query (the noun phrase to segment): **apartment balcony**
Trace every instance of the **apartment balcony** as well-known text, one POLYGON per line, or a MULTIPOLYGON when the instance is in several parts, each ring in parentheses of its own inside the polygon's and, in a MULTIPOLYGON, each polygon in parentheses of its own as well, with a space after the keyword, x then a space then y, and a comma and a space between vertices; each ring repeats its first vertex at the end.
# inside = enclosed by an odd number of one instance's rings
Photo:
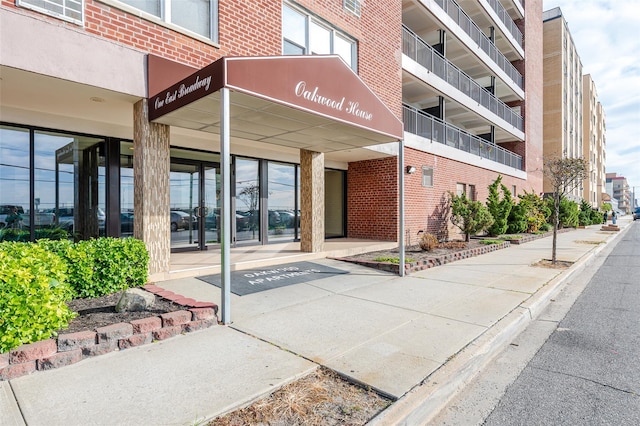
POLYGON ((517 26, 507 11, 502 5, 499 0, 486 0, 487 2, 497 15, 501 22, 502 22, 516 42, 523 49, 523 37, 522 33, 517 26))
POLYGON ((478 156, 522 171, 523 164, 522 157, 495 144, 489 142, 477 136, 468 133, 447 123, 408 105, 403 105, 403 113, 404 131, 414 134, 419 136, 478 156))
POLYGON ((434 0, 434 3, 438 5, 456 24, 463 31, 478 45, 483 52, 487 54, 492 61, 522 90, 524 87, 523 77, 504 55, 496 46, 454 0, 434 0))
POLYGON ((520 131, 524 130, 524 119, 492 93, 480 85, 473 79, 445 58, 428 44, 421 39, 408 28, 403 27, 403 54, 410 58, 429 71, 433 73, 453 87, 506 122, 520 131))

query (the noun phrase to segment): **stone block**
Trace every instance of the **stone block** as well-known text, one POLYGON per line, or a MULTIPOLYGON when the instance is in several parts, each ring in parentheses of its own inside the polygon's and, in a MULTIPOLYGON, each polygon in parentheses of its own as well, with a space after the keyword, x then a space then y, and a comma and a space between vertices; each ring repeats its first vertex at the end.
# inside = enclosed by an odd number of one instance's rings
POLYGON ((210 327, 217 324, 217 319, 206 319, 202 320, 192 321, 182 326, 185 332, 191 332, 196 331, 210 327))
POLYGON ((158 340, 164 340, 173 337, 182 333, 183 329, 182 325, 176 325, 178 326, 165 327, 160 330, 153 332, 153 339, 158 340))
POLYGON ((79 361, 83 358, 81 349, 76 349, 76 350, 64 352, 59 352, 50 356, 37 360, 37 370, 48 370, 65 366, 72 364, 79 361))
POLYGON ((83 331, 79 332, 66 334, 60 334, 57 339, 58 351, 62 352, 69 351, 95 345, 97 341, 97 333, 93 331, 83 331))
POLYGON ((98 338, 98 343, 105 341, 112 340, 116 341, 120 339, 129 337, 129 336, 133 335, 133 326, 128 323, 118 323, 111 325, 107 326, 98 328, 96 330, 98 338))
POLYGON ((2 353, 4 354, 0 354, 0 369, 4 368, 9 365, 9 353, 2 353))
POLYGON ((121 350, 150 343, 151 343, 153 339, 152 332, 148 332, 143 334, 135 334, 125 339, 120 339, 118 342, 118 346, 121 350))
POLYGON ((162 322, 163 327, 168 327, 177 326, 188 323, 192 318, 192 313, 188 311, 183 310, 162 314, 160 315, 162 322))
POLYGON ((9 380, 29 374, 36 371, 36 360, 23 363, 9 365, 6 367, 0 369, 0 380, 9 380))
POLYGON ((190 311, 192 314, 192 321, 211 319, 216 317, 215 312, 213 308, 191 308, 190 311))
POLYGON ((118 341, 113 340, 110 340, 84 347, 82 349, 82 356, 87 357, 101 355, 115 351, 119 348, 118 341))
POLYGON ((134 334, 146 333, 151 332, 158 330, 162 328, 162 321, 160 317, 156 316, 137 320, 132 320, 131 323, 133 330, 134 334))
POLYGON ((57 351, 57 344, 55 340, 51 339, 48 339, 37 342, 20 346, 9 353, 9 360, 10 364, 17 364, 35 360, 55 354, 57 351))

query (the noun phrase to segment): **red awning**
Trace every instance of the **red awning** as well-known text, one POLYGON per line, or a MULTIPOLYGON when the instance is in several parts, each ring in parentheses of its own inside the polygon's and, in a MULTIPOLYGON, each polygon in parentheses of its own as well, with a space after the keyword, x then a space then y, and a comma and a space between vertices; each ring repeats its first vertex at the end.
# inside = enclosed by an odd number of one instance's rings
MULTIPOLYGON (((362 147, 401 140, 403 133, 402 123, 337 55, 321 56, 237 57, 222 58, 152 96, 149 100, 150 121, 181 127, 220 134, 220 101, 219 90, 224 87, 231 91, 230 106, 231 136, 273 144, 322 152, 330 152, 362 147)), ((154 79, 152 73, 162 74, 155 65, 149 67, 150 88, 154 79)))

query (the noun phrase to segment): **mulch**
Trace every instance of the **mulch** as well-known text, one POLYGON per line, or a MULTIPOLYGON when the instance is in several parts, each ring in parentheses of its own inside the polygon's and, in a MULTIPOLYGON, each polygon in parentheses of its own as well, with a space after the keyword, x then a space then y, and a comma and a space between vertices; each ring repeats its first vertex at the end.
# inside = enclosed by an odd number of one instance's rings
POLYGON ((134 320, 157 316, 161 314, 185 309, 185 307, 155 295, 155 305, 146 311, 130 312, 116 312, 115 307, 123 292, 122 291, 100 297, 94 298, 88 298, 74 299, 66 303, 70 309, 79 315, 69 323, 69 327, 58 331, 58 334, 64 334, 82 331, 92 331, 97 328, 123 322, 129 322, 134 320))

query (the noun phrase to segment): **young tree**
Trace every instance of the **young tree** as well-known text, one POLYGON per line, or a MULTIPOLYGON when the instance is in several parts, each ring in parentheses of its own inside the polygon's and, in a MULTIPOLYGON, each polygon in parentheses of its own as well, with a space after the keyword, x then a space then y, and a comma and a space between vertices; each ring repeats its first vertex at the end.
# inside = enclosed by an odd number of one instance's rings
POLYGON ((469 200, 464 193, 458 196, 450 192, 451 204, 451 222, 465 234, 465 241, 468 242, 471 234, 475 234, 488 228, 494 222, 490 212, 481 202, 469 200))
POLYGON ((494 237, 503 234, 507 231, 508 223, 508 218, 514 204, 511 197, 511 193, 508 189, 502 182, 502 177, 500 174, 493 183, 488 187, 489 193, 486 203, 488 209, 494 220, 493 224, 488 229, 489 235, 494 237), (499 186, 502 191, 502 198, 501 200, 498 188, 499 186))
POLYGON ((588 162, 582 158, 550 158, 544 160, 544 174, 548 179, 551 186, 553 203, 552 214, 553 233, 552 250, 552 263, 555 264, 557 260, 557 233, 559 221, 561 199, 565 196, 572 190, 580 185, 588 172, 588 162))

